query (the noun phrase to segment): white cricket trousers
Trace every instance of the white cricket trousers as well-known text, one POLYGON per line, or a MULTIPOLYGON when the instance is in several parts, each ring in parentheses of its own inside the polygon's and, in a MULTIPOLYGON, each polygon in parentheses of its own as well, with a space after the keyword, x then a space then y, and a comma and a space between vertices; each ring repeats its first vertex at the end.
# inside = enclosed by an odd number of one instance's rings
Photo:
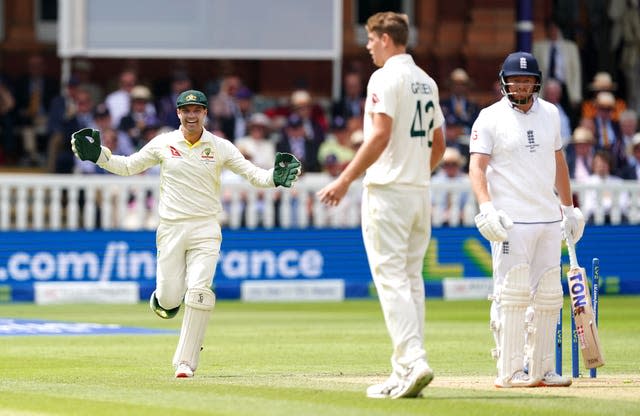
POLYGON ((156 233, 157 257, 156 288, 156 296, 160 305, 167 310, 179 306, 182 302, 187 289, 200 288, 210 288, 213 280, 217 262, 219 258, 221 242, 221 229, 216 217, 177 221, 171 221, 161 220, 156 233))
POLYGON ((362 206, 362 233, 370 269, 377 292, 386 324, 393 346, 391 361, 394 372, 399 376, 405 374, 410 364, 420 359, 427 359, 424 348, 425 292, 422 274, 424 256, 431 236, 431 212, 429 188, 406 186, 369 186, 364 187, 362 206))

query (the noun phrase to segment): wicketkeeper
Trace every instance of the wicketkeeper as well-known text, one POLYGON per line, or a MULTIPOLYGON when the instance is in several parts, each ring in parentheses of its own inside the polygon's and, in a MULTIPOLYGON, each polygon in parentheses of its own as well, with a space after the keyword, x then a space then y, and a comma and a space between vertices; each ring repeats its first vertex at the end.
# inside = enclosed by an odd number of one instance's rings
POLYGON ((215 296, 211 288, 220 251, 222 235, 218 217, 222 210, 220 199, 221 174, 223 167, 243 177, 256 187, 265 188, 281 186, 290 187, 301 173, 301 164, 292 154, 276 153, 274 169, 261 169, 248 161, 232 143, 207 131, 204 126, 208 111, 208 99, 201 91, 187 90, 179 95, 176 102, 177 114, 181 124, 179 129, 156 136, 137 152, 129 156, 112 155, 111 151, 100 144, 100 132, 92 129, 83 129, 73 134, 71 140, 72 150, 79 159, 92 161, 107 171, 125 176, 138 174, 156 165, 161 164, 159 211, 160 223, 156 232, 157 260, 156 289, 150 297, 150 307, 160 318, 171 319, 177 314, 184 301, 185 307, 180 336, 173 360, 176 378, 191 378, 197 368, 208 321, 215 302, 215 296))

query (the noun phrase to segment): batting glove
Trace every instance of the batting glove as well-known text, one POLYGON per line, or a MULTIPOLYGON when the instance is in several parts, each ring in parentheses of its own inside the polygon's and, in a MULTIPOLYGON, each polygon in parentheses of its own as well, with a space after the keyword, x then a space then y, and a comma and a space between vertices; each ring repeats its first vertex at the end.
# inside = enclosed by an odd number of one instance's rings
POLYGON ((492 242, 501 242, 507 240, 508 235, 507 230, 511 229, 513 225, 513 222, 504 211, 500 210, 497 211, 491 201, 480 204, 480 213, 475 216, 475 222, 478 229, 483 237, 492 242))
POLYGON ((273 176, 273 180, 275 185, 289 188, 298 178, 301 173, 301 163, 293 154, 277 152, 275 158, 273 176))
POLYGON ((111 155, 111 151, 101 145, 100 136, 100 132, 97 130, 89 128, 85 128, 72 133, 71 143, 71 147, 74 154, 81 160, 88 160, 94 163, 102 163, 108 161, 111 155))
POLYGON ((585 226, 585 219, 583 214, 579 208, 571 206, 566 206, 562 205, 561 207, 563 219, 562 217, 561 227, 564 239, 571 239, 574 245, 580 240, 583 234, 585 226))

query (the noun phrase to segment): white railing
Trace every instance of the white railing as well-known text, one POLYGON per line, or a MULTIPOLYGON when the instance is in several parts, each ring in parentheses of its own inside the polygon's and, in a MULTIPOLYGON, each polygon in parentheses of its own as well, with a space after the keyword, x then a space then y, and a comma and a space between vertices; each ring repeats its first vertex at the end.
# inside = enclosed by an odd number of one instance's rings
MULTIPOLYGON (((121 177, 113 175, 94 175, 12 174, 0 174, 0 230, 34 230, 123 229, 127 230, 154 229, 157 224, 156 203, 158 195, 158 178, 154 176, 121 177)), ((357 227, 360 223, 360 183, 354 184, 339 207, 328 207, 319 202, 314 193, 330 180, 324 175, 305 174, 292 189, 276 189, 258 190, 245 183, 228 183, 223 186, 224 214, 220 221, 229 228, 250 227, 281 228, 330 227, 357 227)), ((593 224, 640 224, 640 185, 634 181, 627 181, 619 185, 603 187, 581 184, 572 184, 578 201, 585 201, 590 198, 599 201, 611 200, 611 207, 607 216, 603 205, 596 204, 593 214, 593 224)), ((448 192, 451 209, 448 213, 438 204, 434 204, 432 214, 433 226, 473 226, 477 207, 467 182, 452 185, 432 184, 432 196, 436 201, 441 193, 448 192)))

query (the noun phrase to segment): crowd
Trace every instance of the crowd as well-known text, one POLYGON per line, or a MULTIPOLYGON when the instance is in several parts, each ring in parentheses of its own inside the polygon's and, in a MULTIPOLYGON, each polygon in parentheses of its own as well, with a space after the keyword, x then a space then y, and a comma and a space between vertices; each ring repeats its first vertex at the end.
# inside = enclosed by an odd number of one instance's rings
MULTIPOLYGON (((258 101, 255 94, 238 74, 228 73, 220 78, 200 85, 184 70, 175 70, 167 90, 154 93, 150 85, 143 84, 136 68, 126 67, 117 75, 117 87, 111 91, 91 80, 91 62, 80 58, 73 62, 71 76, 61 90, 58 81, 46 77, 42 56, 35 54, 29 58, 24 77, 13 80, 0 77, 0 166, 28 166, 52 173, 100 174, 105 173, 74 158, 67 140, 71 133, 85 127, 95 128, 104 132, 115 154, 128 155, 141 148, 150 139, 161 132, 176 129, 179 124, 174 105, 179 92, 192 88, 199 88, 208 94, 210 111, 206 127, 217 135, 234 142, 248 159, 265 168, 269 166, 276 152, 291 152, 302 162, 303 171, 336 177, 351 160, 362 140, 362 122, 367 74, 358 69, 345 71, 342 81, 342 95, 331 103, 317 99, 307 89, 295 89, 284 101, 258 101)), ((545 38, 534 42, 533 51, 543 73, 543 87, 539 95, 557 107, 561 115, 561 129, 572 180, 587 183, 600 183, 612 180, 640 180, 640 137, 635 97, 627 97, 609 72, 597 72, 588 84, 582 81, 583 70, 576 42, 564 38, 557 24, 548 21, 545 38), (606 176, 596 164, 600 158, 606 158, 606 176)), ((469 136, 471 127, 484 103, 473 101, 474 83, 464 68, 454 68, 441 84, 441 105, 445 118, 446 145, 457 152, 447 151, 448 160, 437 170, 436 181, 452 180, 466 175, 468 168, 469 136)), ((445 196, 435 195, 434 203, 444 204, 445 196)), ((496 90, 496 100, 502 95, 496 90)))

